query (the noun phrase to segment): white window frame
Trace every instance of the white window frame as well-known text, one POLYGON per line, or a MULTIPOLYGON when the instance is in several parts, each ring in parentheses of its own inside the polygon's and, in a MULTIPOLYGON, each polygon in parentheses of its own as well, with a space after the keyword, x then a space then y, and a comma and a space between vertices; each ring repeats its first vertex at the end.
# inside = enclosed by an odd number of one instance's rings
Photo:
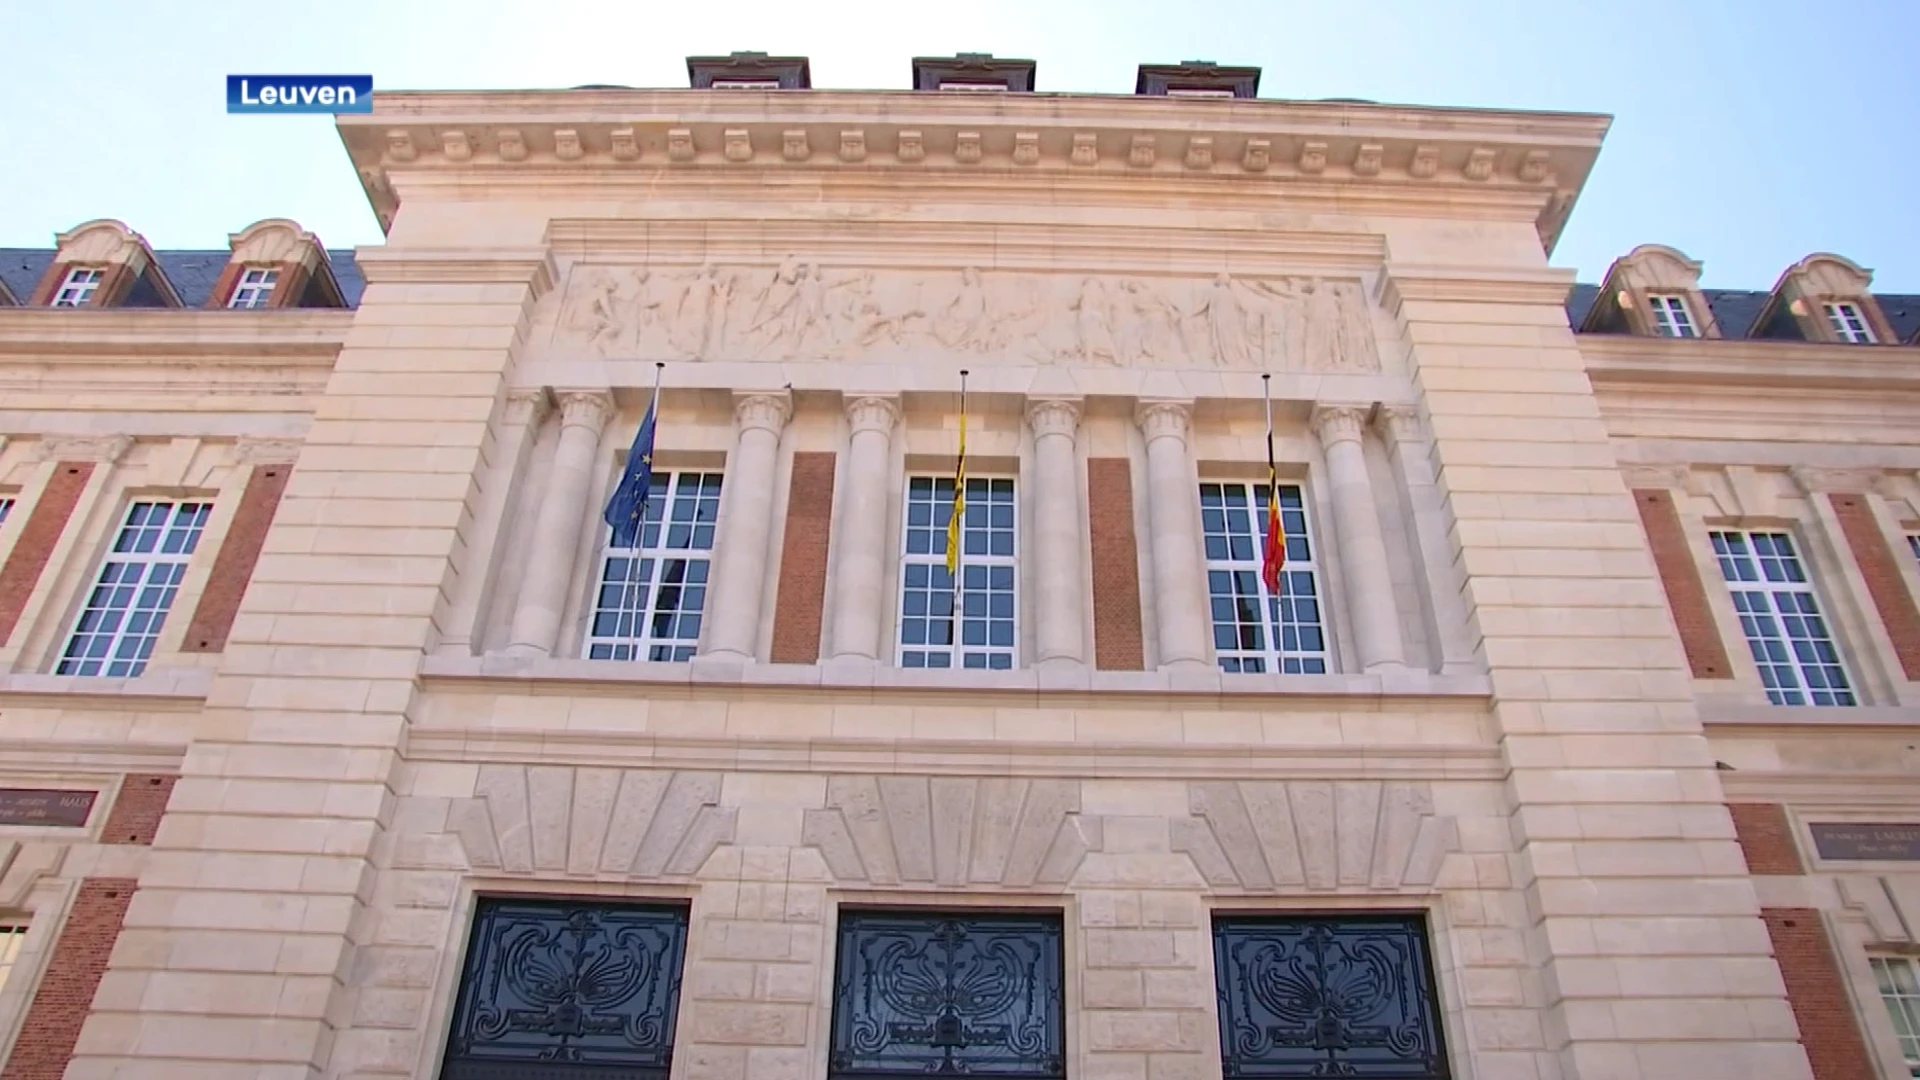
POLYGON ((715 79, 709 85, 709 89, 722 90, 777 90, 782 88, 781 82, 777 79, 715 79))
POLYGON ((1249 481, 1203 480, 1199 487, 1210 626, 1217 665, 1226 673, 1267 674, 1325 674, 1335 671, 1324 576, 1319 573, 1316 543, 1308 521, 1306 485, 1281 481, 1281 518, 1287 553, 1281 572, 1281 593, 1277 597, 1268 590, 1262 576, 1268 485, 1249 481), (1257 603, 1262 619, 1256 624, 1249 619, 1248 603, 1257 603), (1317 639, 1318 648, 1306 647, 1317 639))
POLYGON ((1894 1033, 1910 1076, 1920 1077, 1920 966, 1909 956, 1876 954, 1868 956, 1881 1001, 1887 1009, 1894 1033))
POLYGON ((267 307, 278 284, 278 269, 273 267, 245 267, 235 287, 227 305, 229 309, 258 309, 267 307))
POLYGON ((637 548, 612 548, 610 529, 602 548, 581 656, 614 662, 686 662, 696 654, 703 628, 724 474, 719 470, 653 471, 650 492, 637 548), (672 601, 669 607, 660 606, 663 595, 672 601), (635 572, 643 579, 636 585, 635 572))
POLYGON ((1824 303, 1825 316, 1839 339, 1843 343, 1865 344, 1877 344, 1877 340, 1861 306, 1852 302, 1838 301, 1824 303))
POLYGON ((3 992, 18 970, 24 945, 30 929, 30 919, 5 918, 0 920, 0 992, 3 992))
POLYGON ((959 618, 953 614, 955 590, 946 570, 946 535, 952 508, 952 477, 918 473, 907 477, 901 519, 901 554, 894 633, 896 667, 943 670, 1018 670, 1021 639, 1019 541, 1019 484, 1012 475, 967 476, 967 498, 961 534, 959 618))
POLYGON ((1699 335, 1686 299, 1682 294, 1663 293, 1650 295, 1648 301, 1652 311, 1654 329, 1658 336, 1673 338, 1697 338, 1699 335))
POLYGON ((104 277, 104 269, 97 267, 76 267, 69 269, 66 277, 50 303, 51 307, 77 307, 89 305, 104 277))
POLYGON ((185 579, 187 571, 211 514, 213 502, 206 500, 137 499, 129 504, 92 586, 66 638, 54 671, 58 675, 136 677, 143 673, 185 579))
POLYGON ((1804 559, 1790 533, 1776 530, 1715 529, 1710 532, 1710 541, 1735 608, 1742 631, 1770 702, 1778 705, 1858 706, 1859 696, 1804 559))

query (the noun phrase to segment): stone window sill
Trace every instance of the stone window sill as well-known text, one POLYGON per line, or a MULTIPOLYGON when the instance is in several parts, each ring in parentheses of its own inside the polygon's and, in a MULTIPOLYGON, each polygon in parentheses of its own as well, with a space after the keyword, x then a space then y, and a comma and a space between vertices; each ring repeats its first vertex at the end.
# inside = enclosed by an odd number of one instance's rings
POLYGON ((0 675, 0 698, 27 696, 56 695, 66 698, 105 698, 117 701, 142 700, 157 702, 203 702, 208 695, 215 673, 212 668, 183 666, 150 669, 138 677, 111 677, 16 673, 0 675))

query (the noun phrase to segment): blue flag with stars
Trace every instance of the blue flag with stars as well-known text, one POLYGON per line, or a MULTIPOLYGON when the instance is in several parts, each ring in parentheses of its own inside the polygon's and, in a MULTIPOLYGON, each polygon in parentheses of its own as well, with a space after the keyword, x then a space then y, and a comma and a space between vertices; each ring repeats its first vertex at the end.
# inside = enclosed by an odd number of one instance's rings
POLYGON ((604 511, 603 518, 613 531, 611 546, 617 548, 633 548, 638 546, 651 487, 652 461, 655 440, 657 397, 647 411, 629 451, 623 472, 604 511))

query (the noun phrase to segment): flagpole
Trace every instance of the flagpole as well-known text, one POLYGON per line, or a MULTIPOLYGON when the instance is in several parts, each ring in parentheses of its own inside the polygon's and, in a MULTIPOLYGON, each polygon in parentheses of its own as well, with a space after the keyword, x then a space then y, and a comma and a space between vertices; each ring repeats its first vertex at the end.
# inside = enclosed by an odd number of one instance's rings
MULTIPOLYGON (((966 395, 966 383, 969 373, 969 369, 960 369, 960 409, 959 452, 956 469, 956 488, 953 505, 955 510, 964 517, 966 395)), ((955 522, 951 530, 953 571, 951 576, 954 596, 954 645, 958 645, 961 614, 961 555, 964 538, 964 520, 955 522)))
MULTIPOLYGON (((1271 591, 1277 591, 1277 582, 1269 579, 1275 577, 1273 543, 1278 515, 1278 487, 1273 445, 1273 429, 1270 388, 1271 373, 1262 373, 1262 382, 1266 429, 1265 439, 1269 470, 1268 484, 1269 494, 1267 511, 1262 530, 1262 580, 1271 591)), ((1283 534, 1279 539, 1280 550, 1279 559, 1284 560, 1285 539, 1283 534)))
POLYGON ((661 387, 661 383, 665 362, 656 362, 656 379, 653 389, 653 393, 649 408, 650 413, 656 411, 661 387))

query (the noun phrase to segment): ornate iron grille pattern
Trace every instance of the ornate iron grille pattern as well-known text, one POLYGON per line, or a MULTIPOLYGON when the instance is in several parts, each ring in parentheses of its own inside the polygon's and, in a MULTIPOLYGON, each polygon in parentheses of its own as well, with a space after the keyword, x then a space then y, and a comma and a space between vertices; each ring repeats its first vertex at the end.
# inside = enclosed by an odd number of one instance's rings
POLYGON ((920 913, 893 911, 843 911, 840 916, 829 1080, 897 1078, 932 1075, 986 1076, 1027 1080, 1059 1080, 1065 1076, 1061 920, 1057 915, 920 913))
POLYGON ((1233 1077, 1349 1077, 1394 1080, 1446 1080, 1449 1075, 1438 1022, 1434 985, 1423 920, 1417 916, 1354 916, 1224 917, 1214 920, 1214 940, 1224 1076, 1233 1077))
POLYGON ((663 1080, 668 1076, 687 931, 685 908, 503 898, 480 901, 448 1045, 443 1080, 663 1080))

